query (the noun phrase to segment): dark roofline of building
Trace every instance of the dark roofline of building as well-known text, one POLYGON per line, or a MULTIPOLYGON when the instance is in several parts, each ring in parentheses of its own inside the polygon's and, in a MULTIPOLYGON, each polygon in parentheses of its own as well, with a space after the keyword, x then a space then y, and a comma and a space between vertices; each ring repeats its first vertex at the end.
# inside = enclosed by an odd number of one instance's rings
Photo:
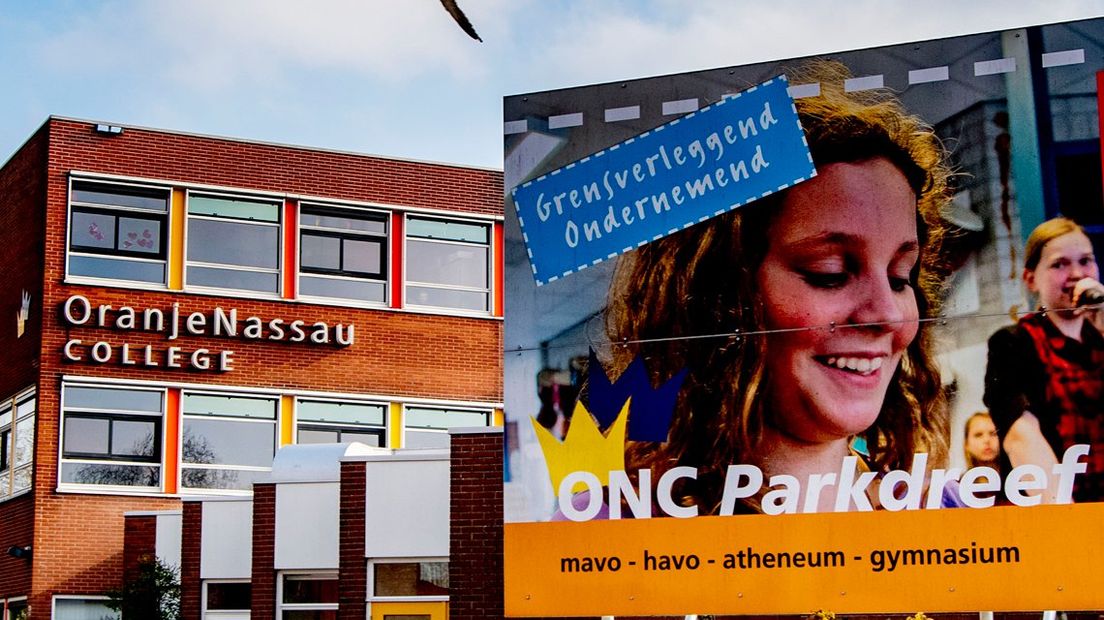
POLYGON ((502 174, 502 169, 472 165, 383 155, 300 145, 210 134, 206 134, 114 122, 57 115, 51 115, 0 164, 0 168, 4 167, 41 131, 52 121, 61 121, 118 126, 124 129, 190 137, 234 142, 331 154, 378 159, 397 162, 461 169, 482 171, 502 174))

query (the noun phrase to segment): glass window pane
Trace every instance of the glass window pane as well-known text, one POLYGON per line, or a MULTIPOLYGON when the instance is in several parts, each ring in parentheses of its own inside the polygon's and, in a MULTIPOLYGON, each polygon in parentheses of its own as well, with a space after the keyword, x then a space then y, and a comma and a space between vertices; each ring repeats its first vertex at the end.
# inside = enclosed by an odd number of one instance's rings
POLYGON ((414 218, 409 218, 407 224, 407 235, 411 237, 421 237, 478 243, 489 243, 489 229, 488 225, 465 222, 414 218))
POLYGON ((231 490, 252 490, 254 482, 263 476, 269 476, 269 471, 259 471, 212 468, 195 468, 184 465, 181 471, 182 485, 187 488, 196 489, 231 490))
POLYGON ((311 401, 299 401, 297 416, 300 421, 315 421, 339 423, 354 423, 383 425, 385 421, 385 407, 381 405, 353 403, 342 403, 311 401))
POLYGON ((457 290, 412 286, 407 286, 407 304, 414 305, 440 307, 484 311, 488 309, 488 293, 482 292, 457 290))
POLYGON ((314 578, 305 575, 301 576, 289 575, 285 576, 283 592, 283 603, 287 604, 338 603, 338 582, 336 578, 314 578))
POLYGON ((6 469, 3 474, 4 475, 0 475, 0 498, 4 498, 11 494, 16 491, 11 487, 10 480, 7 474, 6 469))
POLYGON ((144 253, 156 255, 161 252, 161 222, 157 220, 120 217, 119 222, 119 242, 118 249, 127 251, 144 253))
POLYGON ((437 431, 429 431, 407 430, 404 439, 404 448, 448 448, 450 444, 448 433, 437 431))
POLYGON ((377 216, 370 216, 366 215, 361 217, 341 216, 330 213, 314 211, 304 207, 300 220, 303 227, 319 227, 345 231, 372 232, 382 234, 386 234, 386 217, 381 215, 377 216))
POLYGON ((35 421, 34 417, 28 417, 19 420, 16 424, 16 434, 14 449, 14 465, 18 466, 31 463, 33 458, 35 426, 35 421))
POLYGON ((0 407, 0 427, 5 427, 11 424, 12 420, 12 409, 10 404, 0 407))
POLYGON ((487 288, 488 278, 488 247, 466 246, 443 243, 412 240, 409 243, 409 253, 407 267, 407 276, 409 281, 426 283, 483 288, 487 288))
POLYGON ((165 262, 151 262, 112 258, 70 255, 69 266, 70 275, 104 278, 109 279, 155 283, 165 283, 165 262))
POLYGON ((312 429, 300 428, 297 434, 297 444, 321 444, 340 443, 340 431, 334 430, 312 429))
MULTIPOLYGON (((11 428, 0 431, 0 472, 6 472, 9 468, 11 464, 11 445, 12 433, 11 428)), ((5 476, 0 476, 1 478, 5 476)))
POLYGON ((453 410, 418 408, 407 408, 405 414, 405 423, 406 427, 429 428, 477 427, 487 425, 488 413, 462 410, 453 410))
POLYGON ((383 282, 344 278, 324 278, 301 275, 300 280, 300 295, 337 298, 377 302, 384 302, 386 293, 385 286, 383 282))
POLYGON ((34 413, 36 406, 35 398, 31 397, 16 404, 16 417, 22 417, 34 413))
POLYGON ((15 470, 11 492, 14 493, 30 488, 32 483, 33 465, 27 465, 15 470))
POLYGON ((160 468, 156 466, 144 465, 114 464, 92 464, 63 462, 61 468, 61 482, 66 483, 128 486, 159 487, 160 468))
POLYGON ((109 441, 110 421, 105 419, 84 418, 70 415, 65 418, 65 427, 63 445, 63 452, 67 455, 72 454, 109 455, 109 441))
POLYGON ((225 197, 190 195, 188 201, 188 214, 196 214, 238 218, 258 221, 279 222, 279 206, 275 203, 263 202, 225 197))
POLYGON ((448 562, 410 562, 408 563, 375 563, 373 571, 374 596, 447 596, 449 592, 448 562))
POLYGON ((337 270, 341 270, 341 239, 336 237, 321 236, 304 233, 301 240, 301 267, 305 269, 311 268, 337 270))
POLYGON ((276 293, 279 289, 279 276, 275 273, 266 273, 204 267, 189 266, 187 272, 187 280, 189 285, 203 286, 276 293))
POLYGON ((269 419, 275 420, 277 402, 273 399, 197 394, 185 394, 183 401, 183 412, 188 415, 212 415, 269 419))
POLYGON ((183 437, 183 459, 185 463, 221 465, 236 465, 266 467, 271 466, 275 450, 275 424, 211 419, 185 418, 183 437))
POLYGON ((125 420, 115 419, 111 425, 112 441, 112 454, 116 456, 141 457, 155 458, 159 455, 157 431, 157 425, 154 421, 140 420, 125 420))
POLYGON ((53 619, 58 620, 116 620, 120 619, 120 614, 108 608, 103 600, 66 599, 58 598, 54 600, 54 612, 53 619))
POLYGON ((75 181, 72 185, 72 201, 112 206, 121 206, 159 211, 167 211, 169 191, 165 189, 143 188, 128 186, 103 184, 75 181))
POLYGON ((87 213, 74 210, 72 214, 71 242, 73 246, 107 249, 115 249, 115 224, 116 216, 98 213, 87 213))
POLYGON ((373 447, 382 447, 382 431, 372 432, 345 429, 341 429, 339 441, 343 443, 358 442, 373 447))
POLYGON ((162 393, 153 391, 98 388, 66 386, 64 390, 65 409, 79 408, 142 411, 156 413, 160 413, 162 393))
POLYGON ((367 431, 344 427, 338 428, 314 427, 300 427, 297 436, 297 444, 344 443, 358 442, 373 447, 382 447, 382 430, 374 431, 367 431))
POLYGON ((351 239, 343 239, 344 252, 342 270, 368 274, 381 274, 382 266, 382 241, 351 239))
POLYGON ((237 583, 207 583, 207 610, 249 610, 251 606, 251 584, 247 582, 237 583))
POLYGON ((5 620, 26 620, 29 616, 29 609, 27 600, 13 601, 9 600, 7 604, 8 612, 8 616, 5 620))
POLYGON ((188 242, 187 259, 192 261, 248 267, 255 267, 275 269, 278 265, 279 251, 278 243, 279 235, 279 227, 231 221, 222 221, 191 218, 188 222, 188 242))

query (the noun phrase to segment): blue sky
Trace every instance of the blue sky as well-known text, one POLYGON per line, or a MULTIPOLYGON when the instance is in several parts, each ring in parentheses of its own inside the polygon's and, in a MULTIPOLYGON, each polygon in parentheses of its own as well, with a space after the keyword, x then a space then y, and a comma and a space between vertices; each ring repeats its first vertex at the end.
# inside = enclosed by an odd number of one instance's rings
POLYGON ((504 95, 1019 26, 1104 15, 1104 0, 974 0, 929 0, 924 2, 889 0, 649 1, 458 0, 485 42, 468 39, 434 0, 108 0, 100 2, 0 0, 0 85, 0 161, 4 160, 51 114, 191 132, 501 168, 501 100, 504 95))

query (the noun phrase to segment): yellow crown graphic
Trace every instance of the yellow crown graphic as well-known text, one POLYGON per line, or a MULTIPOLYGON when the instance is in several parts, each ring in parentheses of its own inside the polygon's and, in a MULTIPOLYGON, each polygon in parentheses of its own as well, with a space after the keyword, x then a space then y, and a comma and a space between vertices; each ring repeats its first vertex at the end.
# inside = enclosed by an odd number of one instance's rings
MULTIPOLYGON (((624 449, 630 398, 624 405, 605 435, 600 431, 593 417, 581 402, 577 402, 569 429, 562 443, 532 417, 531 419, 545 459, 554 494, 558 493, 560 485, 565 477, 572 472, 585 471, 595 474, 602 485, 608 485, 609 471, 625 470, 624 449)), ((585 486, 579 483, 571 490, 575 492, 585 490, 585 486)))

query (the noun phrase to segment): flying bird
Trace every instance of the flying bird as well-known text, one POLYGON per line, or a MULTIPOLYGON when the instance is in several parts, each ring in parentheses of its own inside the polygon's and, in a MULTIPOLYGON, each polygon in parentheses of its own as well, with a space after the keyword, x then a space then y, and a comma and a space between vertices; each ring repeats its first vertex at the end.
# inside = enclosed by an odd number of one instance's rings
POLYGON ((477 41, 482 42, 481 38, 477 33, 473 26, 466 16, 460 8, 455 0, 441 0, 441 4, 445 9, 453 18, 465 33, 477 41))

